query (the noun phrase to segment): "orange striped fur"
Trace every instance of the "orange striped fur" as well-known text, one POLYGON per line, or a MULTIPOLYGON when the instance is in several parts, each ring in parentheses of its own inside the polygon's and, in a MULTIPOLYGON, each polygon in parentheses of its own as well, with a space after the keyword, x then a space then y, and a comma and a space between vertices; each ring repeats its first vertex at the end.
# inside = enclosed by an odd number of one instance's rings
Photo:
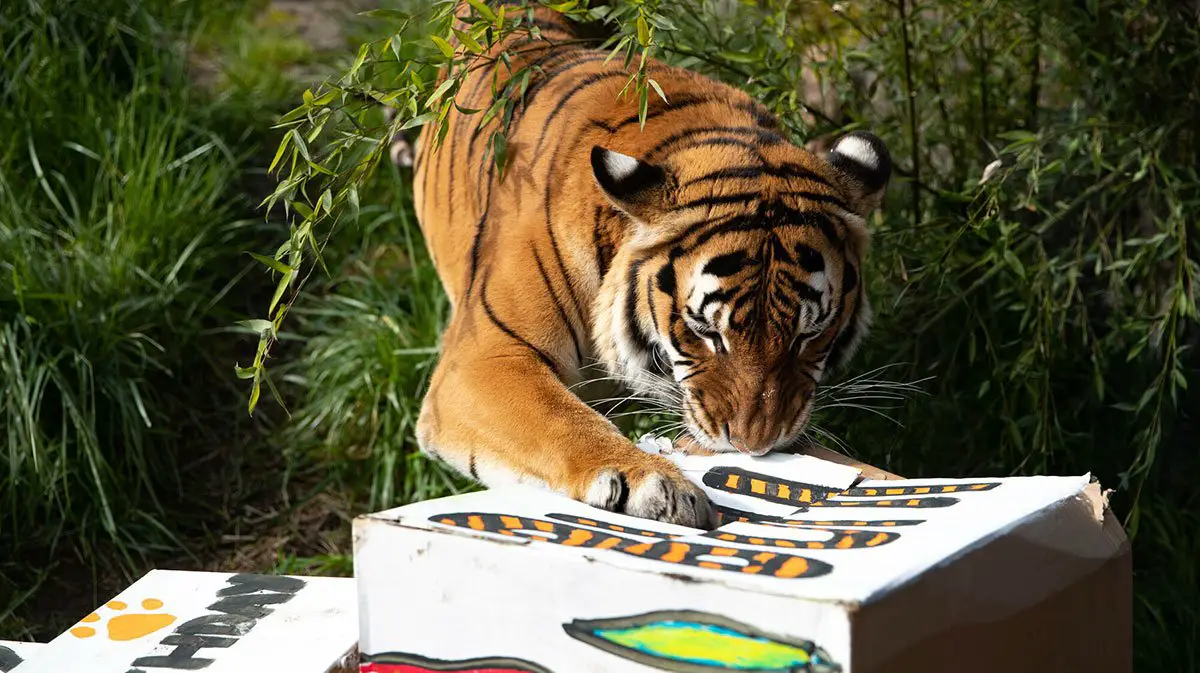
MULTIPOLYGON (((859 133, 821 158, 789 142, 771 114, 740 90, 655 61, 649 68, 670 102, 652 97, 644 130, 639 129, 635 99, 617 96, 629 77, 620 61, 578 43, 569 24, 551 10, 537 10, 544 39, 511 38, 512 68, 539 65, 507 133, 509 168, 501 181, 486 147, 499 122, 451 111, 445 142, 436 148, 427 126, 415 149, 415 201, 422 230, 453 310, 417 426, 421 448, 487 485, 530 482, 613 511, 689 525, 710 526, 716 519, 704 494, 664 458, 640 451, 570 389, 595 360, 635 391, 659 397, 679 410, 695 442, 711 450, 760 454, 786 447, 800 435, 825 368, 848 355, 866 327, 867 302, 859 275, 868 240, 865 218, 879 203, 890 166, 885 147, 875 137, 859 133)), ((513 72, 498 62, 474 69, 456 99, 462 108, 488 109, 494 80, 501 86, 513 72)))

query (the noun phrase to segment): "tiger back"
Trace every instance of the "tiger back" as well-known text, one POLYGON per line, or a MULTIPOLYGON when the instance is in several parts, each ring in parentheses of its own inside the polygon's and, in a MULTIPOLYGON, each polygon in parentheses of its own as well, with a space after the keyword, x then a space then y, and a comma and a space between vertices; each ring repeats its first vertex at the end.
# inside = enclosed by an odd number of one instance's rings
POLYGON ((716 520, 709 500, 666 459, 641 451, 572 391, 598 361, 608 376, 679 416, 694 446, 705 451, 739 451, 753 455, 787 449, 800 437, 825 368, 847 358, 865 330, 869 310, 859 275, 868 240, 865 218, 879 203, 891 169, 887 151, 880 139, 862 132, 843 137, 821 158, 790 142, 773 114, 741 91, 686 70, 653 61, 646 70, 667 97, 650 99, 643 129, 635 96, 621 94, 633 72, 584 41, 558 13, 541 7, 533 13, 540 35, 514 34, 474 67, 455 98, 459 108, 486 110, 509 81, 529 76, 506 130, 507 168, 500 174, 489 150, 490 139, 504 121, 451 111, 443 142, 434 143, 426 126, 415 154, 414 196, 419 222, 453 311, 442 337, 442 352, 423 402, 417 432, 420 448, 487 486, 527 482, 611 510, 703 528, 716 520), (507 65, 495 56, 507 49, 507 65))

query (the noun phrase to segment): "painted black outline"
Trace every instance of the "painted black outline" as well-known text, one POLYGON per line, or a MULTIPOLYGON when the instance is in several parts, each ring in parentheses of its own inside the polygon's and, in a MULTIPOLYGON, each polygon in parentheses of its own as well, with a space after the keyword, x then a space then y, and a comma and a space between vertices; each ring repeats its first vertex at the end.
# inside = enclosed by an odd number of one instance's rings
POLYGON ((564 631, 571 637, 613 655, 654 668, 680 673, 711 673, 724 670, 736 670, 740 673, 840 673, 844 668, 832 660, 827 653, 814 642, 770 633, 744 623, 714 614, 691 610, 665 610, 649 612, 625 617, 587 620, 577 619, 563 626, 564 631), (734 631, 748 638, 760 638, 802 650, 811 656, 815 653, 830 663, 813 669, 811 662, 801 667, 738 669, 667 659, 623 646, 595 635, 595 631, 602 629, 619 629, 641 627, 664 621, 685 621, 734 631))
POLYGON ((395 651, 369 655, 363 653, 360 660, 362 664, 409 665, 420 666, 434 671, 465 672, 474 670, 481 667, 523 669, 528 673, 552 673, 550 670, 538 664, 517 658, 509 657, 483 657, 459 660, 447 660, 430 658, 415 654, 395 651))

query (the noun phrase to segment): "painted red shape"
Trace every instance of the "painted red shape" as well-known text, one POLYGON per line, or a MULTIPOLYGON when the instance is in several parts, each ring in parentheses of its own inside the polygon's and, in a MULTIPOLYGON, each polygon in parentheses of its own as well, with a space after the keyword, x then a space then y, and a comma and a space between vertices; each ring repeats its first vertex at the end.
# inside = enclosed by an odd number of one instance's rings
POLYGON ((453 673, 532 673, 527 668, 475 668, 453 669, 433 669, 417 665, 368 663, 360 666, 360 673, 445 673, 449 671, 453 673))
POLYGON ((532 673, 527 668, 492 668, 434 669, 417 665, 368 663, 360 666, 360 673, 445 673, 449 671, 453 673, 532 673))

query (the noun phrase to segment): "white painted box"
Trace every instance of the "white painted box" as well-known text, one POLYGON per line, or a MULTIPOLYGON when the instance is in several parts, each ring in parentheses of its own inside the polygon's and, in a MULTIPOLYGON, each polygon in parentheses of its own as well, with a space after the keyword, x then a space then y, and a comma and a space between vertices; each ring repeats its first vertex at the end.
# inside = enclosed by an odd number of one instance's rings
POLYGON ((689 477, 704 486, 722 513, 722 526, 709 532, 608 513, 553 494, 521 487, 467 494, 405 506, 356 519, 355 566, 359 589, 361 669, 362 673, 424 673, 430 671, 573 673, 672 671, 695 673, 724 671, 852 673, 918 671, 1129 671, 1131 663, 1128 543, 1089 476, 875 481, 859 480, 858 471, 807 457, 772 456, 768 459, 673 457, 689 477))
POLYGON ((45 644, 28 642, 10 641, 0 641, 0 673, 8 673, 14 670, 19 665, 29 660, 44 648, 45 644))
POLYGON ((323 673, 345 667, 355 651, 358 633, 355 581, 349 578, 306 577, 153 570, 46 645, 41 646, 14 669, 15 673, 60 673, 71 670, 92 673, 165 673, 169 671, 203 671, 207 673, 245 673, 276 670, 291 673, 323 673))

